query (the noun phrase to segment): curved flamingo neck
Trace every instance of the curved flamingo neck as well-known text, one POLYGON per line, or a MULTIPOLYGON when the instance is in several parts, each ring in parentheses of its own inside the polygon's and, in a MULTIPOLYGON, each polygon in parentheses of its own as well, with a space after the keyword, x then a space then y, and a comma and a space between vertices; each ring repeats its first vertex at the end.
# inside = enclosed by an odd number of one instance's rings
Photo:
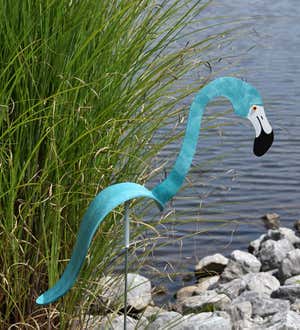
POLYGON ((235 109, 239 109, 239 103, 245 100, 240 100, 238 91, 243 87, 244 82, 238 79, 228 77, 224 77, 215 80, 208 84, 198 92, 190 108, 185 135, 183 141, 179 154, 171 171, 165 180, 156 186, 152 191, 153 195, 164 205, 168 201, 176 194, 182 185, 189 170, 190 169, 197 145, 203 113, 208 103, 213 99, 222 96, 227 98, 232 104, 235 109))
POLYGON ((76 241, 71 258, 64 272, 59 280, 55 285, 40 296, 36 302, 39 304, 48 304, 55 301, 66 293, 74 284, 87 254, 94 235, 98 227, 105 218, 115 207, 135 198, 149 198, 155 201, 162 210, 165 203, 173 197, 180 188, 191 166, 192 160, 195 153, 199 134, 201 121, 204 109, 209 101, 216 97, 223 96, 228 98, 233 105, 236 113, 242 116, 247 116, 251 104, 258 104, 262 103, 261 99, 258 93, 254 88, 240 80, 233 78, 224 77, 215 80, 203 88, 196 96, 191 106, 184 138, 181 149, 173 168, 166 179, 151 191, 143 186, 129 182, 112 185, 101 191, 94 199, 87 210, 81 223, 76 241))

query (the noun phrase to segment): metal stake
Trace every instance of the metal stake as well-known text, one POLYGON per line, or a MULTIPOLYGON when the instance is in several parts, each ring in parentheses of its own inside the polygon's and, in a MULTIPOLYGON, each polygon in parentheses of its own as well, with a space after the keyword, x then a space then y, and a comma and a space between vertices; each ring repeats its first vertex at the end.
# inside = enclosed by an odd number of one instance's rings
POLYGON ((129 219, 129 201, 125 202, 124 219, 124 225, 125 227, 124 231, 125 251, 125 280, 124 299, 124 330, 127 330, 127 299, 128 283, 127 279, 128 273, 128 253, 130 236, 129 219))

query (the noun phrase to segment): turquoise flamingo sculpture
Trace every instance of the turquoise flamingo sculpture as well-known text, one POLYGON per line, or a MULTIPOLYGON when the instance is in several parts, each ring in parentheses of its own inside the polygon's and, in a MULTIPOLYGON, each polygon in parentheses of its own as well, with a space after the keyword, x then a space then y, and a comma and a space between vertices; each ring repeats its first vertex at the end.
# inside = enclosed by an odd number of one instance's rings
POLYGON ((185 134, 181 149, 172 170, 166 178, 152 190, 138 184, 128 182, 111 185, 99 193, 91 203, 86 212, 81 223, 76 243, 73 250, 71 258, 64 272, 61 277, 54 286, 40 296, 36 301, 39 304, 48 304, 55 301, 66 293, 74 284, 84 261, 93 237, 98 227, 105 218, 114 208, 135 198, 145 197, 154 200, 161 210, 165 207, 166 203, 176 194, 182 185, 191 165, 195 152, 203 113, 206 106, 212 99, 219 97, 225 97, 230 101, 236 114, 241 117, 250 119, 255 129, 255 137, 253 149, 255 155, 258 156, 265 154, 272 144, 273 140, 273 130, 269 123, 265 114, 262 99, 258 91, 254 87, 242 80, 230 77, 222 77, 211 82, 199 91, 191 105, 185 134))

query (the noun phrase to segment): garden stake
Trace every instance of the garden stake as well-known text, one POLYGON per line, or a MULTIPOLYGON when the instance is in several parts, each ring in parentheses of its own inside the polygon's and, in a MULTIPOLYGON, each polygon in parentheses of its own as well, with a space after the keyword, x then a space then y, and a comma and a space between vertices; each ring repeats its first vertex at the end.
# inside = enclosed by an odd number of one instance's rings
POLYGON ((71 258, 63 274, 53 287, 48 290, 38 297, 36 301, 39 304, 48 304, 55 301, 66 293, 74 284, 84 261, 93 237, 98 227, 104 219, 114 208, 125 203, 124 223, 125 227, 125 282, 124 305, 124 329, 126 329, 127 301, 127 289, 129 234, 129 201, 136 198, 148 198, 154 200, 159 208, 163 210, 167 202, 176 195, 182 185, 191 166, 196 149, 203 113, 206 106, 212 99, 223 96, 231 102, 235 113, 241 117, 249 119, 253 125, 255 130, 255 138, 253 148, 254 154, 259 157, 266 153, 273 143, 273 130, 266 117, 261 96, 255 88, 246 82, 236 78, 228 77, 221 77, 209 83, 199 91, 191 105, 185 134, 179 154, 171 171, 165 179, 151 190, 139 184, 128 182, 111 185, 100 192, 91 203, 86 212, 81 223, 76 241, 71 258))
POLYGON ((130 227, 129 220, 129 201, 125 202, 124 217, 124 227, 125 251, 125 274, 124 283, 125 281, 124 290, 124 330, 127 330, 127 305, 128 285, 128 278, 127 280, 128 274, 128 253, 130 237, 130 230, 129 225, 130 227))

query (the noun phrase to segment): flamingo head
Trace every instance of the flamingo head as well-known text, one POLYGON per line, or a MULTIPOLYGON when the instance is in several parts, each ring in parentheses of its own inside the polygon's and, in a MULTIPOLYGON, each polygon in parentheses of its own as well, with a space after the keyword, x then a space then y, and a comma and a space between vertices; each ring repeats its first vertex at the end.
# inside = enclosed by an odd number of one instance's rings
POLYGON ((231 91, 230 99, 231 99, 235 113, 240 116, 249 119, 254 127, 255 131, 255 138, 253 147, 253 151, 256 156, 259 157, 263 155, 268 151, 272 144, 274 139, 274 135, 273 130, 267 118, 265 113, 262 99, 259 93, 253 86, 246 82, 239 80, 235 80, 236 85, 233 92, 231 91))
POLYGON ((253 149, 254 154, 259 157, 263 155, 268 151, 272 144, 274 139, 274 135, 273 130, 266 116, 263 106, 254 104, 250 109, 247 117, 251 122, 254 127, 255 131, 255 137, 253 149))

